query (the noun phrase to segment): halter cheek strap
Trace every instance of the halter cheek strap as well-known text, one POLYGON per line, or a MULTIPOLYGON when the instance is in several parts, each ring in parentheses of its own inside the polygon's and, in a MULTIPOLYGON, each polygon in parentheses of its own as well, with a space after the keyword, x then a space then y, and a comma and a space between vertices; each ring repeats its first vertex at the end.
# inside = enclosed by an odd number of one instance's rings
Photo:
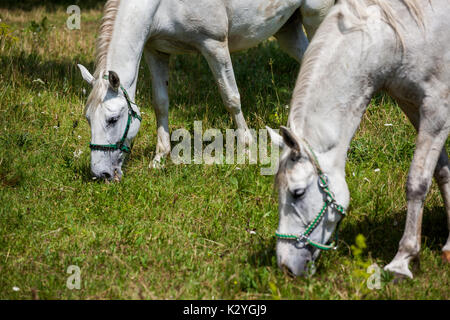
MULTIPOLYGON (((138 119, 136 120, 142 121, 142 119, 133 109, 131 105, 133 104, 137 106, 136 103, 132 102, 127 92, 124 87, 120 84, 120 89, 121 89, 127 102, 128 106, 128 117, 126 127, 121 139, 115 144, 107 144, 103 145, 95 144, 90 143, 89 146, 91 150, 105 151, 112 151, 119 150, 126 153, 131 153, 130 147, 126 146, 125 143, 130 127, 133 118, 138 119)), ((104 75, 103 79, 107 80, 109 79, 108 75, 104 75)))
POLYGON ((322 244, 311 240, 310 236, 322 219, 328 207, 333 208, 340 213, 342 217, 346 217, 346 212, 343 206, 337 204, 334 194, 330 190, 327 176, 320 167, 318 160, 309 144, 305 143, 307 145, 311 155, 311 159, 313 164, 316 169, 319 176, 319 187, 326 194, 326 199, 320 211, 312 222, 307 227, 304 233, 299 235, 287 234, 276 232, 275 236, 280 239, 291 240, 298 242, 298 243, 305 242, 321 250, 326 250, 337 249, 339 227, 342 220, 341 218, 336 226, 335 235, 335 241, 329 244, 322 244))

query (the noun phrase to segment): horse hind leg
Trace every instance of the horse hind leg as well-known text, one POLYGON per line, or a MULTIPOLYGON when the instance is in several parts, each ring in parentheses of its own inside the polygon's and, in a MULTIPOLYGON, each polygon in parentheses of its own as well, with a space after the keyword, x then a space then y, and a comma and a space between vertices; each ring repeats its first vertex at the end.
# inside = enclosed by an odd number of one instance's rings
POLYGON ((156 153, 154 158, 150 165, 153 168, 160 168, 162 159, 166 157, 171 152, 170 137, 168 123, 169 99, 168 94, 169 68, 169 55, 153 51, 146 48, 144 52, 144 55, 152 76, 152 93, 153 107, 157 120, 157 138, 156 153))
POLYGON ((442 257, 443 261, 450 263, 450 169, 448 156, 445 147, 444 147, 440 155, 436 169, 434 174, 436 181, 438 185, 443 198, 447 215, 447 219, 449 232, 449 236, 445 245, 442 250, 443 252, 442 257))
POLYGON ((279 31, 274 35, 278 42, 282 50, 284 51, 300 63, 309 43, 307 38, 303 30, 300 11, 298 9, 293 15, 279 31))
POLYGON ((199 49, 200 51, 207 61, 210 68, 216 80, 224 104, 227 110, 231 115, 237 127, 237 136, 240 143, 250 146, 253 142, 253 138, 250 132, 242 112, 240 96, 235 78, 231 59, 227 43, 227 41, 221 41, 210 39, 204 41, 199 49))

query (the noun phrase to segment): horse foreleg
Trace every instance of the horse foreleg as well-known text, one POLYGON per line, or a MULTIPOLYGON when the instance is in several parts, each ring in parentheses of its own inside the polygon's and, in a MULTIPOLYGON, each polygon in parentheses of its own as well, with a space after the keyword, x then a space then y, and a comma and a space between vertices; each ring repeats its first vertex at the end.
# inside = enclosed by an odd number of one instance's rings
POLYGON ((146 61, 150 70, 152 77, 152 88, 153 106, 157 120, 157 138, 156 153, 150 167, 156 168, 160 167, 161 160, 169 154, 171 150, 169 129, 168 124, 169 96, 168 98, 169 64, 169 55, 152 51, 147 48, 144 53, 146 61))
MULTIPOLYGON (((447 215, 447 219, 449 232, 449 236, 447 241, 442 250, 443 251, 442 258, 445 261, 450 263, 450 168, 448 156, 444 146, 442 150, 439 157, 434 174, 435 179, 438 185, 444 202, 445 208, 447 215)), ((401 105, 402 109, 405 113, 417 131, 419 130, 420 119, 420 115, 418 111, 406 105, 401 105)))
POLYGON ((231 59, 227 43, 227 41, 220 41, 209 39, 204 41, 199 49, 207 61, 210 68, 215 78, 218 85, 223 102, 227 110, 231 115, 238 129, 237 136, 240 143, 244 143, 246 145, 251 145, 253 139, 250 133, 241 109, 241 103, 239 91, 236 83, 231 59))
POLYGON ((433 172, 435 169, 444 144, 448 135, 448 129, 444 129, 437 133, 432 130, 427 130, 427 127, 422 122, 418 132, 417 144, 410 170, 407 183, 407 199, 408 203, 406 223, 404 233, 400 242, 398 251, 392 262, 385 267, 385 270, 392 272, 399 276, 406 276, 413 279, 413 275, 409 269, 409 264, 411 260, 418 259, 421 245, 421 230, 424 201, 430 187, 433 172))
MULTIPOLYGON (((444 202, 447 215, 448 228, 450 233, 450 169, 448 156, 445 147, 444 147, 440 155, 436 168, 434 175, 437 183, 441 192, 444 202)), ((450 234, 449 235, 448 239, 442 250, 443 252, 442 256, 443 260, 450 263, 450 234)))
POLYGON ((300 63, 309 43, 307 38, 303 30, 300 12, 296 11, 293 15, 283 27, 274 35, 279 43, 282 50, 283 50, 300 63))

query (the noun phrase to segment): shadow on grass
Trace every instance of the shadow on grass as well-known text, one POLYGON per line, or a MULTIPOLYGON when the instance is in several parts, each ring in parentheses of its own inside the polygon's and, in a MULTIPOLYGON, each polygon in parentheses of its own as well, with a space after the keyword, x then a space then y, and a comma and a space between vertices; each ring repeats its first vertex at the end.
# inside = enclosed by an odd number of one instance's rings
MULTIPOLYGON (((403 234, 406 218, 406 211, 399 211, 386 214, 381 218, 376 215, 370 215, 364 216, 358 224, 353 223, 345 224, 340 233, 342 240, 349 245, 353 244, 357 235, 362 234, 366 237, 367 251, 370 252, 373 258, 380 259, 386 262, 390 262, 395 255, 398 249, 399 242, 403 234)), ((426 247, 439 254, 448 237, 447 220, 445 210, 443 206, 425 207, 424 210, 422 226, 422 249, 426 247)))
MULTIPOLYGON (((276 110, 275 105, 285 105, 289 104, 299 69, 298 63, 281 51, 275 41, 262 43, 257 47, 243 52, 232 54, 233 67, 240 94, 243 113, 248 122, 252 122, 255 117, 262 117, 266 124, 271 124, 268 116, 272 115, 276 110)), ((219 91, 207 63, 202 56, 198 55, 181 55, 171 60, 171 72, 169 96, 171 100, 171 109, 176 108, 177 118, 184 118, 189 124, 204 118, 230 121, 230 116, 222 102, 219 91), (182 108, 186 104, 192 106, 189 108, 182 108)))
MULTIPOLYGON (((289 102, 299 67, 297 63, 281 51, 276 42, 271 41, 262 44, 256 48, 241 53, 233 54, 234 69, 242 100, 242 108, 249 125, 252 117, 260 117, 266 125, 273 125, 269 117, 274 111, 274 102, 285 105, 289 102)), ((174 56, 171 60, 171 68, 169 94, 172 112, 170 122, 171 128, 184 127, 192 132, 194 121, 206 118, 211 120, 207 125, 216 125, 223 130, 235 127, 222 102, 219 91, 206 61, 200 54, 174 56)), ((5 76, 11 78, 11 86, 17 85, 37 95, 44 89, 64 97, 69 101, 75 98, 86 100, 90 89, 83 80, 76 64, 81 63, 93 72, 94 68, 93 57, 87 57, 80 54, 74 54, 72 59, 43 56, 35 52, 29 53, 17 49, 0 54, 0 68, 5 76), (82 88, 87 88, 87 95, 82 95, 82 88)), ((137 101, 142 111, 153 113, 151 106, 151 77, 146 64, 143 61, 139 77, 137 101)), ((151 144, 133 153, 132 158, 140 160, 145 157, 149 162, 154 155, 155 145, 151 144)), ((89 166, 87 163, 84 167, 74 168, 74 173, 86 182, 92 182, 89 166)), ((151 141, 156 140, 156 132, 140 132, 152 135, 151 141)), ((124 164, 124 173, 126 176, 127 164, 124 164)), ((145 121, 155 121, 146 117, 145 121)), ((81 113, 78 120, 83 121, 81 113)))
MULTIPOLYGON (((406 211, 402 211, 386 215, 382 218, 373 215, 364 217, 358 224, 353 223, 345 224, 340 233, 341 241, 349 246, 354 243, 357 235, 362 233, 366 238, 367 250, 374 259, 379 259, 387 263, 391 261, 397 252, 399 242, 403 234, 406 217, 406 211)), ((438 206, 430 208, 425 207, 424 212, 422 230, 422 249, 426 247, 440 256, 442 247, 445 243, 448 236, 448 232, 446 220, 446 213, 444 207, 438 206)), ((269 239, 261 239, 250 247, 249 263, 254 267, 260 267, 265 266, 276 267, 276 249, 275 251, 276 240, 274 236, 269 239)))
POLYGON ((37 93, 42 89, 41 84, 33 80, 41 79, 49 89, 60 92, 65 91, 64 94, 74 95, 78 95, 84 84, 77 66, 80 63, 88 67, 93 68, 93 63, 88 61, 80 55, 74 56, 74 60, 56 60, 54 59, 46 60, 36 53, 27 53, 23 51, 19 51, 6 55, 0 55, 0 65, 5 75, 16 76, 20 75, 21 79, 21 85, 26 87, 30 90, 37 93))
POLYGON ((93 180, 90 168, 90 164, 88 162, 84 162, 81 164, 73 168, 74 174, 76 176, 81 179, 84 183, 88 183, 97 182, 99 181, 93 180))
POLYGON ((268 239, 260 239, 249 248, 251 253, 248 259, 248 263, 252 266, 257 268, 258 267, 262 267, 267 266, 272 267, 276 267, 276 252, 275 248, 276 244, 276 240, 274 236, 268 239))
POLYGON ((2 0, 0 4, 0 9, 16 9, 28 11, 40 7, 44 7, 47 11, 51 12, 56 10, 61 7, 66 8, 71 5, 77 5, 84 9, 99 9, 103 7, 105 0, 23 0, 19 1, 15 0, 2 0))
MULTIPOLYGON (((261 117, 270 125, 270 121, 267 117, 275 112, 274 105, 279 104, 285 105, 289 103, 299 68, 299 65, 280 50, 277 43, 273 41, 264 43, 257 47, 244 52, 233 54, 234 69, 241 97, 243 111, 248 121, 255 117, 261 117)), ((169 92, 170 104, 175 117, 192 126, 194 121, 206 118, 211 119, 213 123, 217 121, 228 123, 233 127, 230 116, 224 106, 214 79, 206 61, 200 54, 173 56, 170 63, 171 68, 169 92)), ((94 69, 93 56, 90 60, 81 54, 74 54, 73 60, 52 58, 48 59, 36 53, 28 53, 18 51, 0 55, 0 66, 6 75, 21 77, 21 84, 34 92, 38 93, 42 88, 41 84, 34 80, 42 79, 47 89, 68 95, 80 95, 81 89, 87 87, 77 67, 78 62, 85 65, 92 73, 94 69)), ((151 104, 151 76, 145 63, 141 61, 142 65, 137 88, 138 94, 136 99, 143 111, 152 112, 151 104)))

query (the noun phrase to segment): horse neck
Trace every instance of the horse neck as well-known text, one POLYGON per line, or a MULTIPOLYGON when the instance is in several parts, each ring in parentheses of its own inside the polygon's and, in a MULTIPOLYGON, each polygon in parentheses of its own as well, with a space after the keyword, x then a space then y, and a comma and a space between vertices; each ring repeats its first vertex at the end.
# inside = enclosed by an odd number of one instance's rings
POLYGON ((367 43, 368 38, 375 37, 371 33, 370 37, 362 32, 353 32, 345 34, 339 31, 338 24, 335 19, 328 19, 319 30, 309 47, 304 59, 291 104, 292 108, 289 119, 289 125, 297 135, 307 141, 317 155, 323 171, 334 172, 344 175, 346 156, 351 141, 374 92, 383 87, 385 79, 392 73, 397 56, 388 53, 391 43, 387 41, 375 41, 373 46, 367 43))
POLYGON ((106 66, 106 71, 112 70, 118 74, 122 85, 126 88, 132 100, 134 100, 140 61, 145 43, 149 36, 150 27, 155 9, 149 8, 154 6, 157 1, 146 1, 129 0, 125 1, 121 1, 114 24, 114 29, 108 51, 106 66))

